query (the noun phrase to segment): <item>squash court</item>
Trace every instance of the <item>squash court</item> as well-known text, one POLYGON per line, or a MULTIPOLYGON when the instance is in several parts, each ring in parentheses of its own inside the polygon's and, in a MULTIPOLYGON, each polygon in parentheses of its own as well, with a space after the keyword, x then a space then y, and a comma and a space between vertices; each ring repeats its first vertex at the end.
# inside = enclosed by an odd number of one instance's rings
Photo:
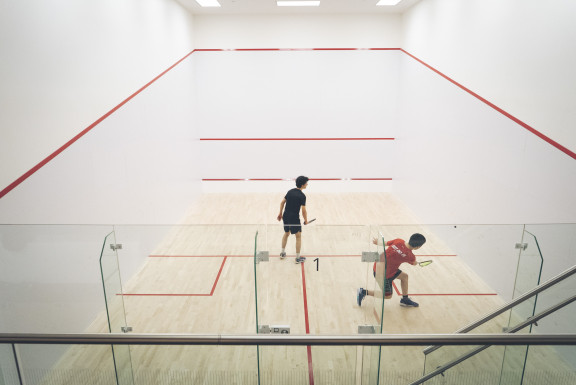
MULTIPOLYGON (((123 296, 118 293, 109 305, 112 316, 122 317, 123 305, 127 324, 137 333, 230 334, 255 334, 258 325, 289 327, 291 334, 317 334, 322 335, 357 334, 359 325, 378 325, 382 316, 382 334, 451 333, 486 314, 503 303, 493 290, 478 277, 444 241, 434 234, 434 227, 417 225, 413 215, 389 194, 308 194, 308 218, 318 217, 316 222, 303 228, 302 254, 308 258, 304 264, 294 264, 294 237, 289 238, 287 259, 278 258, 283 229, 275 219, 282 194, 207 194, 187 214, 186 225, 164 227, 162 239, 148 254, 138 272, 123 284, 123 296), (400 307, 399 281, 394 283, 394 296, 382 305, 379 298, 367 297, 360 308, 356 302, 356 290, 360 287, 379 290, 372 275, 372 263, 361 262, 362 251, 382 251, 370 241, 375 236, 408 238, 415 231, 427 236, 427 243, 415 253, 418 260, 433 260, 432 265, 422 267, 403 264, 401 268, 409 275, 409 296, 421 305, 417 308, 400 307), (238 224, 238 218, 246 218, 246 209, 253 215, 255 224, 238 224), (269 260, 255 263, 254 255, 261 251, 269 251, 269 260), (376 225, 379 223, 400 223, 393 225, 376 225)), ((259 369, 261 383, 280 384, 358 384, 368 380, 371 365, 377 365, 378 348, 329 346, 299 347, 263 346, 258 349, 252 346, 130 346, 129 352, 136 383, 157 383, 169 375, 173 384, 210 383, 256 384, 259 369)), ((408 384, 421 376, 424 363, 423 347, 382 347, 380 383, 408 384)), ((59 367, 89 368, 108 353, 105 347, 74 347, 64 356, 59 367)), ((470 370, 482 365, 487 369, 501 365, 502 351, 496 354, 479 356, 458 370, 470 370)), ((441 354, 430 356, 428 364, 462 351, 467 347, 445 347, 441 354)), ((86 332, 107 332, 106 314, 102 313, 86 332)), ((480 332, 497 332, 507 323, 509 314, 504 314, 480 332)), ((105 379, 92 375, 86 384, 106 383, 105 379)), ((73 380, 60 379, 57 383, 77 383, 73 380)), ((119 251, 120 267, 123 255, 119 251)))

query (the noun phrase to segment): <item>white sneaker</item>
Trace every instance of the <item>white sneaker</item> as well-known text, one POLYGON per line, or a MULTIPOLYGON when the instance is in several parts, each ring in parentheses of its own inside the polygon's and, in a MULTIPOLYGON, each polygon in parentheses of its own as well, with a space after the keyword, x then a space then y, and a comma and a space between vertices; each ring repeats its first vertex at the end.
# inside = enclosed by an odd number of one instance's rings
POLYGON ((282 252, 281 251, 280 256, 281 259, 285 259, 286 257, 286 252, 282 252))

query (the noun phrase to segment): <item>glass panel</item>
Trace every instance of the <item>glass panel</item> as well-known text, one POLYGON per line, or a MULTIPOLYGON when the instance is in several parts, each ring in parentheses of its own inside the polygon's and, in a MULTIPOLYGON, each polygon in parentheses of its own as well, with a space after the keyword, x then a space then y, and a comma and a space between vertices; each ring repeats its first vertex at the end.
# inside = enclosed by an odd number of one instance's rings
MULTIPOLYGON (((135 333, 233 334, 256 334, 255 324, 254 235, 259 226, 253 225, 115 225, 116 238, 123 246, 119 252, 127 320, 135 333)), ((235 378, 235 373, 248 373, 243 379, 257 373, 256 346, 233 346, 225 348, 208 346, 190 346, 163 350, 153 346, 131 346, 131 353, 135 383, 149 377, 148 384, 154 384, 154 378, 165 376, 173 369, 175 378, 185 378, 186 374, 200 379, 235 378)))
MULTIPOLYGON (((127 326, 126 321, 121 279, 116 248, 116 242, 115 233, 113 231, 105 237, 100 258, 100 263, 107 315, 109 331, 111 333, 123 333, 122 328, 127 326)), ((132 365, 129 346, 121 345, 112 345, 113 356, 116 373, 117 385, 133 385, 133 378, 132 365)))
MULTIPOLYGON (((64 384, 93 385, 105 385, 116 384, 116 372, 113 357, 113 351, 109 345, 42 345, 26 344, 17 346, 19 355, 23 381, 27 385, 60 385, 64 384), (60 349, 63 353, 58 361, 52 365, 46 365, 47 355, 53 354, 55 348, 60 349), (44 357, 40 361, 37 357, 44 357)), ((128 350, 130 346, 121 346, 128 350)))
MULTIPOLYGON (((256 240, 255 255, 257 319, 260 334, 280 334, 287 333, 304 335, 309 332, 306 313, 301 310, 307 305, 303 301, 305 290, 303 283, 304 264, 296 264, 293 250, 294 234, 288 241, 287 258, 280 258, 281 241, 283 234, 282 227, 276 226, 269 226, 276 231, 268 231, 269 227, 263 226, 259 228, 256 240), (259 254, 268 252, 269 257, 267 261, 258 259, 259 254)), ((259 346, 259 385, 276 384, 307 384, 309 378, 312 374, 309 364, 311 348, 304 346, 259 346)))
MULTIPOLYGON (((543 260, 537 240, 535 236, 527 231, 524 231, 514 289, 514 298, 516 298, 537 286, 540 282, 543 260)), ((525 363, 529 347, 527 346, 512 346, 505 348, 503 364, 502 365, 502 377, 500 383, 507 385, 521 384, 525 367, 525 363)), ((508 327, 510 328, 524 321, 534 315, 538 296, 534 296, 511 309, 508 327)), ((532 325, 517 332, 515 333, 531 333, 532 325)))
POLYGON ((7 344, 0 344, 0 385, 20 385, 18 370, 15 358, 13 349, 13 345, 7 344))

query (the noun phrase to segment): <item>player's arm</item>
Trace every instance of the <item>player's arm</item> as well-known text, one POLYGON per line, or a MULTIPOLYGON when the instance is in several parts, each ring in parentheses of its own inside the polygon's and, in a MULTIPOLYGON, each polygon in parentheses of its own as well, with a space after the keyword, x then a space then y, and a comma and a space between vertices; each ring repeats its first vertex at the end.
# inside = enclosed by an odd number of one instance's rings
POLYGON ((278 221, 281 221, 282 219, 283 210, 286 202, 286 198, 284 198, 281 202, 280 206, 280 210, 278 215, 277 218, 278 221))
POLYGON ((302 208, 302 215, 304 219, 304 224, 305 226, 308 222, 307 217, 307 213, 306 206, 301 206, 302 208))

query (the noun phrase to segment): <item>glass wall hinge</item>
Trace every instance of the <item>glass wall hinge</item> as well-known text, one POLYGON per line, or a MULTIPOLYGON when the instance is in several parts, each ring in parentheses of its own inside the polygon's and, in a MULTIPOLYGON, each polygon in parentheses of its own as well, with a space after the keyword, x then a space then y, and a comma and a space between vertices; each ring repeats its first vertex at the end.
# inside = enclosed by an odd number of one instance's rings
POLYGON ((516 249, 526 250, 528 245, 527 243, 516 243, 515 246, 516 249))
POLYGON ((133 328, 129 326, 122 326, 121 329, 123 333, 133 332, 133 328))
POLYGON ((110 248, 115 251, 121 249, 122 249, 122 244, 110 244, 110 248))

